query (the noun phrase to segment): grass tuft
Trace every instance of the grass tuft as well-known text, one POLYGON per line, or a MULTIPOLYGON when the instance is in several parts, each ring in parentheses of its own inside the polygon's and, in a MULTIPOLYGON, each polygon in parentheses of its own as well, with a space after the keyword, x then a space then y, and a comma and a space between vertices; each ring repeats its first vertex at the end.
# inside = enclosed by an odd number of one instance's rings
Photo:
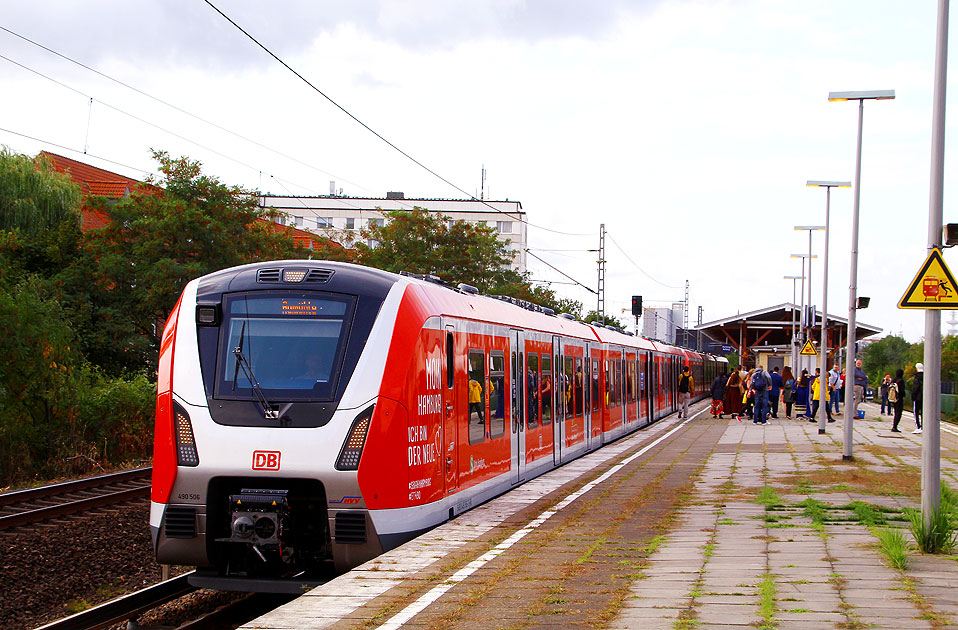
POLYGON ((906 570, 908 565, 908 544, 901 529, 894 528, 881 528, 876 530, 876 534, 879 542, 879 549, 886 558, 891 566, 902 571, 906 570))

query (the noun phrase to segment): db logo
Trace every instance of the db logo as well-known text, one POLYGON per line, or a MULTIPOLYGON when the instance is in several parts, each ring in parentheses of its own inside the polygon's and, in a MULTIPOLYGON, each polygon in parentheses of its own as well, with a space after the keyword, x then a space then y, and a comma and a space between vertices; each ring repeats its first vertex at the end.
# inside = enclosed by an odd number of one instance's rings
POLYGON ((280 470, 280 462, 281 452, 277 451, 253 451, 252 470, 280 470))

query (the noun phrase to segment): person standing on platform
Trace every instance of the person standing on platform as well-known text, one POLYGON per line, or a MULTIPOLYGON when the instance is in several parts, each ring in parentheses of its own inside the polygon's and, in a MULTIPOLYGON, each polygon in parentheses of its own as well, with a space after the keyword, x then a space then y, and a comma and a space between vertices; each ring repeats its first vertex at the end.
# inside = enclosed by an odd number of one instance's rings
POLYGON ((854 376, 854 414, 856 418, 858 415, 858 407, 863 402, 868 382, 868 377, 862 368, 862 360, 856 358, 854 376))
POLYGON ((893 425, 891 431, 899 433, 901 432, 898 428, 903 412, 905 388, 905 384, 903 376, 904 374, 903 368, 896 371, 896 376, 891 385, 894 389, 894 393, 890 393, 889 398, 893 404, 894 408, 893 425))
POLYGON ((769 374, 765 372, 762 366, 758 364, 751 376, 750 385, 750 390, 754 392, 753 400, 754 412, 753 424, 767 424, 767 418, 769 407, 769 392, 771 384, 771 380, 769 374))
POLYGON ((816 417, 820 406, 820 400, 824 395, 825 409, 827 418, 827 422, 831 423, 836 421, 832 418, 829 402, 828 393, 829 395, 827 381, 823 386, 822 381, 826 379, 822 379, 820 373, 820 367, 816 371, 816 376, 813 380, 811 385, 812 393, 812 409, 809 420, 811 422, 818 422, 816 417))
POLYGON ((711 385, 711 413, 712 417, 722 419, 724 412, 724 401, 727 379, 726 375, 723 371, 714 379, 711 385))
POLYGON ((836 363, 829 372, 828 376, 830 403, 832 406, 835 414, 839 414, 839 399, 838 392, 840 381, 840 374, 839 367, 836 363))
POLYGON ((892 415, 892 406, 889 402, 889 388, 891 384, 891 375, 886 372, 880 385, 881 407, 881 415, 886 415, 886 407, 888 411, 888 415, 892 415))
POLYGON ((740 420, 740 416, 743 406, 742 400, 744 391, 743 383, 737 368, 734 368, 731 373, 726 384, 726 390, 724 400, 724 409, 733 417, 740 420))
POLYGON ((791 415, 792 407, 795 401, 796 381, 789 366, 785 366, 782 374, 783 384, 783 388, 782 399, 785 405, 786 419, 791 419, 791 415))
POLYGON ((682 367, 682 373, 679 379, 678 392, 678 399, 679 409, 678 418, 688 418, 688 410, 691 393, 694 389, 694 383, 693 378, 690 373, 690 369, 688 365, 682 367))
POLYGON ((808 369, 802 369, 800 377, 797 384, 796 393, 796 402, 800 407, 804 407, 805 411, 803 415, 798 415, 797 418, 808 418, 811 405, 810 405, 808 369))
POLYGON ((913 412, 915 417, 916 429, 912 432, 915 434, 922 434, 922 428, 921 417, 923 401, 923 364, 918 362, 915 366, 917 372, 913 381, 912 390, 913 412))
POLYGON ((840 402, 843 404, 847 404, 846 391, 846 372, 845 368, 842 368, 840 376, 839 387, 840 402))
POLYGON ((778 419, 778 409, 779 401, 784 383, 783 376, 779 373, 779 369, 776 365, 769 376, 770 380, 769 399, 768 397, 771 418, 778 419))
POLYGON ((747 418, 753 418, 754 414, 754 391, 751 387, 751 380, 756 368, 753 368, 746 373, 743 381, 745 392, 743 403, 743 415, 747 418))

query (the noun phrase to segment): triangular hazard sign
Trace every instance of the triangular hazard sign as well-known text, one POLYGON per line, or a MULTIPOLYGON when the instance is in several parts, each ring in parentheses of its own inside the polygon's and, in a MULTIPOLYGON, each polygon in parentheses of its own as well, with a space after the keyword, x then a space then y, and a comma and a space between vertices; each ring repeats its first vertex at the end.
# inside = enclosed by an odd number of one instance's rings
POLYGON ((808 339, 805 343, 800 353, 802 355, 807 355, 816 356, 817 352, 812 343, 811 339, 808 339))
POLYGON ((925 262, 899 302, 898 307, 904 309, 943 309, 950 310, 958 308, 958 286, 953 275, 947 267, 940 252, 937 248, 932 250, 925 262))

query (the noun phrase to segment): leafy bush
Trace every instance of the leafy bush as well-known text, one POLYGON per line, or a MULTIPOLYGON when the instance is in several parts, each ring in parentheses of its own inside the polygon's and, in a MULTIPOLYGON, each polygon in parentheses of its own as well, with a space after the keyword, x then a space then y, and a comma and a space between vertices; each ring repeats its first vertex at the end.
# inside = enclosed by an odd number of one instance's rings
POLYGON ((106 377, 87 365, 84 371, 88 386, 78 399, 77 414, 80 440, 77 444, 88 452, 88 456, 102 465, 113 465, 149 457, 152 449, 156 391, 156 385, 150 382, 145 375, 141 374, 128 379, 106 377))

